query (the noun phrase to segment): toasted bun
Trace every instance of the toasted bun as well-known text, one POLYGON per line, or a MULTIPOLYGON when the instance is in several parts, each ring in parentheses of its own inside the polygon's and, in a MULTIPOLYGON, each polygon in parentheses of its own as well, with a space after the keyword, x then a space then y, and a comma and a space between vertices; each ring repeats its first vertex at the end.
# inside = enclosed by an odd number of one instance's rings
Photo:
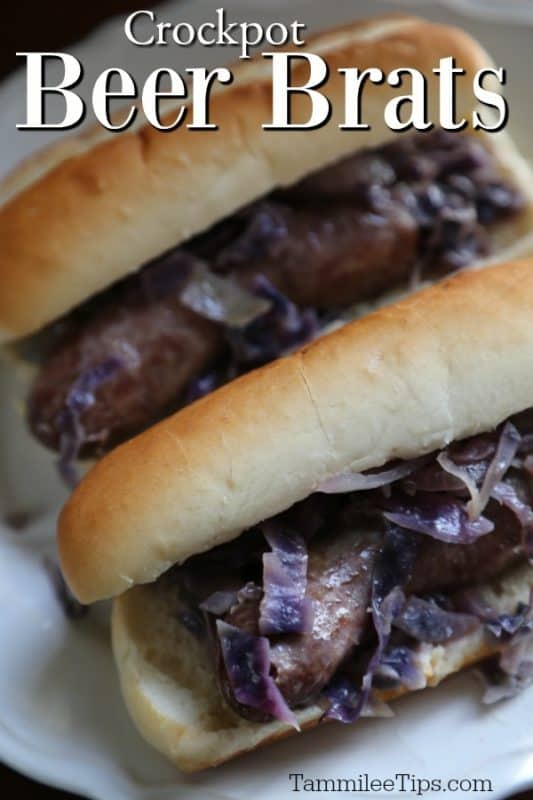
POLYGON ((122 592, 133 584, 151 582, 173 564, 235 537, 243 530, 283 510, 312 493, 324 479, 349 468, 358 471, 376 467, 394 458, 407 458, 442 447, 454 440, 493 428, 509 416, 533 405, 533 259, 464 273, 341 328, 293 354, 238 379, 174 415, 108 454, 92 469, 71 496, 59 519, 59 546, 63 570, 74 592, 85 602, 122 592))
MULTIPOLYGON (((344 84, 338 66, 379 67, 385 72, 408 64, 428 75, 431 119, 438 118, 437 78, 431 71, 441 57, 453 56, 469 77, 458 83, 457 115, 469 118, 475 105, 470 83, 475 71, 490 64, 490 58, 473 39, 457 29, 401 15, 355 23, 308 38, 307 49, 325 57, 331 70, 327 90, 335 111, 329 124, 318 130, 283 134, 261 130, 271 113, 271 62, 258 58, 235 66, 233 84, 219 89, 212 98, 211 117, 220 127, 213 136, 182 127, 171 133, 162 133, 145 124, 118 135, 99 127, 58 144, 28 160, 0 185, 0 342, 30 334, 154 258, 277 186, 288 184, 358 148, 373 146, 392 136, 383 119, 384 104, 396 93, 390 86, 365 86, 365 119, 372 129, 351 135, 337 129, 344 106, 344 84)), ((504 248, 530 230, 533 218, 533 179, 505 133, 485 137, 504 173, 523 188, 531 202, 518 221, 500 227, 496 249, 504 248)), ((294 121, 308 117, 308 101, 299 94, 294 104, 294 121)), ((306 80, 305 65, 295 67, 295 81, 306 80)))
MULTIPOLYGON (((260 724, 249 722, 235 715, 223 701, 216 685, 213 668, 202 643, 184 629, 175 616, 175 595, 161 591, 159 583, 152 586, 134 588, 114 602, 112 626, 114 652, 119 671, 123 695, 131 716, 142 734, 150 743, 185 771, 193 771, 216 765, 260 746, 295 733, 293 729, 279 722, 260 724)), ((459 640, 440 646, 422 645, 417 658, 428 686, 435 686, 448 676, 497 652, 499 644, 480 629, 459 640)), ((526 567, 512 572, 499 582, 497 593, 485 586, 492 606, 502 611, 513 612, 518 601, 527 601, 533 582, 533 569, 526 567)), ((302 729, 316 727, 324 710, 316 705, 296 714, 302 729)), ((378 693, 383 700, 389 701, 403 694, 405 689, 378 693)))

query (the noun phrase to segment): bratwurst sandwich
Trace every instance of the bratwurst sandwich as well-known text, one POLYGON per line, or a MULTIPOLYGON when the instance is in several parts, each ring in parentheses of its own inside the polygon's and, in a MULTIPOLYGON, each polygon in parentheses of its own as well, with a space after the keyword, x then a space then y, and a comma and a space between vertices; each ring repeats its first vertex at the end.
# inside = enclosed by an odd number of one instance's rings
MULTIPOLYGON (((112 135, 100 128, 63 142, 30 160, 4 183, 0 216, 0 326, 3 341, 23 340, 17 351, 37 367, 27 401, 28 426, 39 441, 61 454, 62 473, 71 477, 74 458, 98 456, 179 406, 316 336, 320 329, 343 320, 349 308, 495 256, 518 250, 533 224, 533 178, 506 133, 432 131, 392 135, 383 120, 384 105, 399 92, 387 84, 366 86, 365 119, 371 130, 352 133, 338 129, 343 83, 339 67, 380 68, 386 73, 407 64, 427 76, 430 118, 439 119, 438 79, 431 70, 450 55, 465 72, 457 87, 457 118, 473 118, 472 76, 492 62, 478 44, 460 30, 401 15, 353 23, 309 38, 306 49, 322 56, 329 64, 328 94, 336 111, 329 124, 313 131, 266 131, 261 126, 271 114, 272 92, 268 63, 256 59, 236 67, 233 85, 216 90, 210 110, 220 129, 209 134, 180 129, 165 134, 147 126, 112 135)), ((293 122, 308 118, 306 98, 295 96, 293 122)), ((293 85, 305 84, 305 67, 298 62, 293 71, 293 85)))
POLYGON ((518 692, 532 678, 533 612, 533 463, 533 259, 464 273, 349 324, 289 356, 239 378, 122 445, 99 461, 75 490, 59 519, 59 547, 64 574, 79 599, 88 602, 114 595, 113 644, 126 704, 144 737, 186 771, 214 765, 261 744, 331 719, 352 723, 362 714, 391 714, 387 701, 401 694, 433 685, 469 664, 486 660, 487 700, 518 692))

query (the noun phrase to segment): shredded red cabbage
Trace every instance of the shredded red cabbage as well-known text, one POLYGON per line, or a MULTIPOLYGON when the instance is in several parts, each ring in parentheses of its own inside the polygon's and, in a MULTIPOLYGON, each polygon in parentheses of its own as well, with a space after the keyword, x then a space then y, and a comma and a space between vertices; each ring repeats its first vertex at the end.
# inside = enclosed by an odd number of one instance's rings
POLYGON ((241 704, 258 710, 298 729, 298 724, 295 717, 269 673, 270 669, 270 646, 267 638, 255 636, 217 619, 217 631, 226 673, 235 699, 241 704))
POLYGON ((496 638, 509 640, 512 636, 529 624, 529 620, 532 612, 533 592, 528 603, 519 602, 513 613, 501 613, 490 605, 483 593, 475 589, 470 589, 458 593, 454 599, 455 605, 471 614, 475 615, 496 638))
POLYGON ((417 551, 416 544, 413 538, 400 528, 390 525, 386 532, 383 547, 374 568, 371 606, 373 623, 378 639, 378 644, 368 663, 366 671, 363 677, 357 702, 353 710, 353 722, 360 716, 370 701, 374 675, 381 663, 388 645, 393 621, 403 606, 405 598, 401 587, 407 584, 411 578, 417 551))
POLYGON ((522 527, 522 531, 525 553, 530 560, 533 560, 533 511, 530 506, 523 502, 519 497, 513 486, 508 482, 499 482, 492 488, 491 495, 498 502, 511 510, 515 515, 522 527))
POLYGON ((428 458, 410 460, 379 472, 367 473, 343 473, 336 475, 320 484, 317 491, 331 494, 376 489, 403 480, 408 499, 397 498, 388 507, 384 517, 398 525, 446 542, 469 543, 493 530, 492 522, 480 516, 495 485, 505 474, 511 465, 520 445, 521 439, 519 432, 512 423, 508 422, 502 428, 497 445, 484 437, 477 445, 475 439, 462 447, 456 446, 454 454, 459 463, 452 459, 446 450, 437 455, 436 461, 427 465, 428 458), (446 497, 445 493, 461 493, 464 489, 471 495, 466 507, 456 498, 446 497), (410 497, 420 491, 433 493, 431 497, 410 497), (467 455, 473 460, 467 462, 467 455), (487 465, 488 457, 493 458, 487 465))
POLYGON ((278 530, 272 524, 263 528, 264 534, 272 552, 263 554, 263 598, 260 605, 259 630, 262 635, 271 635, 293 633, 305 633, 311 631, 313 624, 313 610, 312 601, 306 597, 308 555, 305 541, 299 534, 278 530))
POLYGON ((420 667, 416 661, 414 652, 406 646, 396 646, 387 650, 383 655, 373 677, 373 685, 377 688, 395 688, 403 686, 412 691, 424 688, 426 684, 426 679, 420 667))
POLYGON ((379 603, 377 595, 372 598, 372 616, 374 627, 378 636, 378 644, 370 659, 362 681, 360 699, 356 711, 356 717, 362 714, 371 697, 374 675, 381 663, 389 643, 393 620, 398 614, 404 602, 404 596, 401 587, 396 585, 379 603))
POLYGON ((288 353, 297 347, 304 344, 316 336, 320 328, 318 317, 315 311, 308 309, 301 310, 280 292, 274 288, 264 276, 257 276, 253 288, 254 296, 271 307, 265 312, 260 314, 244 326, 225 325, 225 335, 229 344, 229 355, 226 363, 198 377, 191 382, 186 393, 185 402, 190 403, 205 396, 221 386, 253 368, 260 366, 288 353))
POLYGON ((526 678, 533 678, 533 619, 530 612, 527 619, 516 632, 512 635, 511 639, 503 651, 500 657, 499 666, 506 674, 522 680, 526 678))
POLYGON ((394 626, 418 641, 436 644, 460 638, 470 633, 480 625, 479 619, 473 615, 444 610, 435 603, 424 599, 412 596, 405 603, 401 611, 393 620, 394 626))
POLYGON ((110 357, 99 364, 81 373, 70 389, 59 417, 59 427, 61 431, 60 444, 60 457, 58 463, 58 471, 68 486, 74 487, 79 479, 77 472, 74 465, 84 444, 87 440, 82 421, 83 414, 95 401, 95 391, 104 383, 112 378, 123 365, 121 360, 116 357, 110 357))
POLYGON ((386 704, 377 700, 377 698, 368 698, 363 708, 361 708, 361 690, 357 688, 354 681, 346 676, 341 675, 334 678, 324 690, 323 694, 328 703, 328 707, 322 718, 334 720, 347 724, 355 722, 360 716, 369 717, 389 717, 394 716, 392 709, 386 704))
POLYGON ((403 498, 398 495, 388 506, 389 510, 384 513, 385 518, 396 525, 420 533, 425 534, 444 542, 467 544, 474 542, 481 536, 488 534, 494 529, 494 524, 483 516, 476 520, 469 520, 467 513, 462 503, 443 494, 436 494, 418 496, 414 498, 403 498))
POLYGON ((533 683, 533 590, 531 590, 528 604, 520 604, 514 615, 496 615, 494 620, 486 622, 488 628, 497 636, 504 636, 507 640, 504 648, 499 657, 481 666, 479 671, 485 683, 484 704, 491 704, 515 696, 528 686, 533 683))
POLYGON ((392 594, 394 590, 407 584, 411 579, 417 553, 417 544, 413 537, 400 527, 393 525, 388 525, 385 534, 382 548, 374 570, 372 586, 372 607, 379 620, 379 610, 388 596, 392 594))
POLYGON ((531 600, 529 604, 519 603, 514 614, 498 614, 496 617, 488 618, 485 624, 489 631, 498 638, 510 637, 527 628, 533 628, 531 621, 531 600))
POLYGON ((323 694, 328 703, 328 707, 323 716, 324 719, 332 719, 347 724, 353 723, 361 714, 361 690, 356 686, 354 681, 345 676, 336 676, 324 690, 323 694))
MULTIPOLYGON (((360 522, 361 515, 380 527, 385 519, 383 541, 372 570, 370 649, 351 654, 349 642, 341 667, 322 691, 328 706, 325 717, 351 723, 361 715, 389 713, 386 707, 380 709, 372 689, 404 686, 408 689, 422 688, 426 683, 415 653, 418 643, 439 644, 466 636, 483 624, 484 629, 500 639, 505 648, 497 668, 506 692, 523 685, 532 667, 528 650, 533 639, 531 609, 523 604, 514 614, 496 615, 489 609, 461 604, 461 594, 406 596, 415 564, 420 533, 449 544, 468 545, 495 529, 492 520, 475 514, 492 499, 488 514, 493 515, 495 500, 511 509, 522 526, 525 541, 531 549, 533 526, 533 510, 529 505, 523 458, 516 459, 525 439, 510 422, 495 433, 452 444, 445 450, 365 474, 340 474, 323 483, 313 497, 245 534, 234 553, 224 545, 203 558, 240 568, 249 567, 250 602, 245 602, 241 592, 217 592, 201 605, 216 617, 229 613, 230 629, 249 637, 235 642, 236 653, 247 659, 247 669, 239 667, 240 693, 227 695, 238 703, 282 719, 287 710, 269 711, 272 699, 265 675, 275 684, 275 668, 271 677, 264 648, 267 637, 288 635, 295 638, 312 630, 312 608, 306 595, 307 573, 307 541, 330 528, 344 530, 360 522), (338 492, 353 493, 346 502, 326 495, 338 492), (261 556, 263 560, 263 587, 256 584, 261 556), (257 688, 245 684, 253 679, 262 684, 257 688), (265 554, 264 537, 272 550, 265 554), (466 513, 470 494, 471 516, 466 513), (373 632, 378 643, 371 646, 373 632), (490 489, 489 498, 479 498, 490 489)), ((324 574, 325 587, 331 576, 324 574)), ((225 685, 233 691, 233 681, 225 685)))
POLYGON ((311 309, 301 310, 273 286, 267 278, 260 274, 255 278, 253 289, 255 295, 271 302, 271 309, 255 319, 242 329, 227 331, 233 354, 233 359, 242 367, 255 367, 273 360, 312 339, 319 332, 319 324, 316 312, 311 309))

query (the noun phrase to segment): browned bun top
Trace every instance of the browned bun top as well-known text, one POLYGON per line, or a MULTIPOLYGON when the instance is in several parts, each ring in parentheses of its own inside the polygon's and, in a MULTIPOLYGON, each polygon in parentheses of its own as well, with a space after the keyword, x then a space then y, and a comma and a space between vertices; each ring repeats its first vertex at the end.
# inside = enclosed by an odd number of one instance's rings
POLYGON ((312 493, 321 481, 348 468, 358 471, 376 467, 396 458, 408 458, 446 446, 451 441, 491 429, 511 415, 533 405, 533 258, 466 272, 350 324, 291 355, 244 376, 176 414, 110 453, 89 472, 64 508, 59 521, 59 546, 63 569, 72 588, 84 602, 120 593, 134 584, 153 581, 171 565, 239 535, 241 531, 285 509, 312 493))
MULTIPOLYGON (((212 98, 211 117, 220 127, 210 134, 181 127, 172 132, 161 132, 145 124, 114 135, 102 128, 92 128, 80 136, 68 139, 29 159, 0 185, 0 341, 8 341, 35 331, 159 255, 278 186, 288 184, 356 149, 376 145, 392 135, 383 120, 384 105, 397 92, 386 84, 365 86, 365 120, 372 130, 349 133, 338 129, 344 107, 344 83, 338 67, 380 67, 385 73, 407 64, 427 74, 430 118, 438 119, 437 77, 431 72, 440 58, 453 56, 469 76, 491 62, 481 47, 462 31, 400 14, 350 24, 309 37, 306 48, 325 57, 331 70, 326 90, 335 111, 329 124, 315 131, 266 131, 261 128, 271 115, 271 63, 259 57, 235 67, 233 85, 219 88, 212 98)), ((490 137, 495 157, 522 184, 526 169, 505 136, 490 137)), ((457 116, 470 117, 475 103, 469 79, 463 79, 457 95, 457 116)), ((295 96, 294 121, 308 117, 307 98, 295 96)), ((295 69, 295 82, 306 65, 300 64, 295 69)))

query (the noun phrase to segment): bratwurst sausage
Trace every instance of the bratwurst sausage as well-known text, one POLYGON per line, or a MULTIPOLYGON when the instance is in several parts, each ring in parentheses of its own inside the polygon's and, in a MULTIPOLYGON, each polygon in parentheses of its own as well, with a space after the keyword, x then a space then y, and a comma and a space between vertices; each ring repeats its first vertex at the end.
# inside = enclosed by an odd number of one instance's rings
MULTIPOLYGON (((141 276, 131 278, 115 291, 113 299, 74 327, 74 333, 56 349, 44 363, 30 393, 27 409, 29 426, 36 438, 48 447, 59 449, 61 437, 61 412, 77 378, 114 355, 121 361, 121 368, 96 390, 93 402, 82 415, 85 438, 84 455, 93 455, 109 448, 146 427, 168 410, 176 407, 189 383, 209 367, 224 352, 225 344, 220 327, 193 313, 179 302, 180 271, 185 277, 184 264, 196 261, 195 257, 182 250, 172 254, 176 265, 176 284, 166 296, 155 298, 143 289, 141 276)), ((248 289, 258 274, 265 274, 274 286, 298 304, 329 310, 398 282, 409 274, 416 252, 416 224, 406 211, 391 208, 378 215, 345 208, 335 209, 324 214, 301 212, 273 203, 250 210, 249 229, 283 226, 285 232, 281 240, 268 239, 268 251, 254 260, 250 238, 245 246, 240 240, 221 253, 220 262, 231 263, 233 277, 248 289)))

